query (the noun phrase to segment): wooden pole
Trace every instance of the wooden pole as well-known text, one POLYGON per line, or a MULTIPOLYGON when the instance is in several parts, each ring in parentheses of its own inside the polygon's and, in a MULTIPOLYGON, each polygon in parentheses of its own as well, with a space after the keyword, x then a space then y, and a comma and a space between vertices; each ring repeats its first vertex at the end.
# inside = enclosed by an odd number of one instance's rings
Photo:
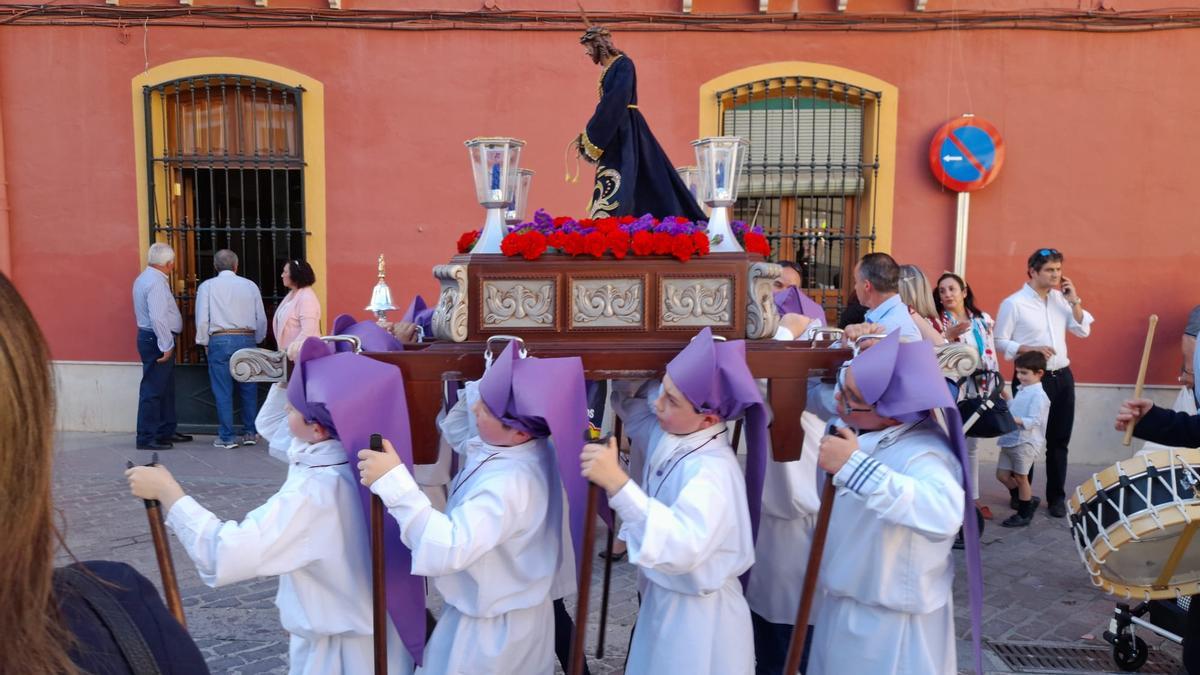
MULTIPOLYGON (((603 659, 606 639, 607 619, 613 557, 615 520, 616 516, 612 514, 613 523, 608 529, 606 537, 606 550, 599 622, 598 641, 594 658, 603 659)), ((615 417, 614 426, 614 436, 617 440, 619 454, 623 436, 622 422, 620 417, 615 417)))
POLYGON ((807 634, 807 629, 815 595, 817 578, 825 544, 832 508, 836 493, 832 475, 826 477, 821 496, 821 501, 807 564, 800 602, 785 666, 783 673, 796 673, 799 669, 807 634))
MULTIPOLYGON (((157 500, 143 500, 146 511, 164 591, 167 607, 182 627, 187 628, 180 592, 161 511, 161 503, 157 500)), ((154 452, 149 466, 158 465, 158 455, 154 452)), ((134 466, 132 462, 127 462, 127 469, 134 466)))
POLYGON ((575 631, 572 638, 569 675, 584 675, 585 656, 586 628, 588 616, 590 583, 592 570, 592 560, 594 556, 594 539, 600 487, 590 483, 586 502, 584 531, 582 544, 575 624, 575 631))
MULTIPOLYGON (((387 615, 384 537, 384 524, 385 512, 381 497, 372 494, 370 514, 370 535, 372 580, 374 675, 388 675, 387 641, 387 615)), ((379 452, 383 451, 381 434, 371 434, 370 439, 370 449, 379 452)))
MULTIPOLYGON (((1151 351, 1153 338, 1158 319, 1157 315, 1153 314, 1149 318, 1149 322, 1135 387, 1134 398, 1141 398, 1143 394, 1144 383, 1151 351)), ((1124 446, 1129 446, 1131 443, 1136 422, 1136 420, 1127 425, 1123 442, 1124 446)))

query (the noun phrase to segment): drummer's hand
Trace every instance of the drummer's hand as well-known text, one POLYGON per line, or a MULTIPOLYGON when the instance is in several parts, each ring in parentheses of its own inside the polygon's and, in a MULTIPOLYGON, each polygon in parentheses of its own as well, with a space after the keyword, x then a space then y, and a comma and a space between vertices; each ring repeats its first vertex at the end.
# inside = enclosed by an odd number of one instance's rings
POLYGON ((836 435, 825 435, 821 440, 819 446, 818 465, 831 475, 836 474, 845 464, 853 453, 859 446, 857 435, 847 427, 839 427, 836 431, 836 435))
POLYGON ((413 343, 417 341, 418 331, 418 325, 411 322, 402 321, 390 324, 387 328, 396 339, 403 343, 413 343))
POLYGON ((786 329, 793 335, 793 339, 797 339, 804 334, 811 323, 812 319, 801 314, 791 313, 786 313, 780 319, 780 326, 786 329))
POLYGON ((607 444, 589 443, 584 445, 581 452, 581 474, 591 482, 606 490, 607 494, 611 497, 617 494, 629 480, 628 476, 621 468, 618 458, 617 441, 615 437, 609 437, 607 444))
POLYGON ((1116 416, 1115 427, 1117 431, 1125 431, 1129 425, 1135 424, 1151 410, 1154 406, 1153 402, 1148 399, 1140 398, 1142 399, 1129 399, 1122 403, 1116 416))
POLYGON ((127 469, 125 473, 132 495, 145 500, 157 500, 161 503, 163 515, 169 512, 171 507, 186 494, 169 471, 161 465, 137 466, 127 469))
POLYGON ((389 440, 383 439, 382 443, 383 447, 382 452, 369 449, 363 449, 358 452, 360 481, 365 486, 371 486, 374 482, 400 464, 401 460, 389 440))

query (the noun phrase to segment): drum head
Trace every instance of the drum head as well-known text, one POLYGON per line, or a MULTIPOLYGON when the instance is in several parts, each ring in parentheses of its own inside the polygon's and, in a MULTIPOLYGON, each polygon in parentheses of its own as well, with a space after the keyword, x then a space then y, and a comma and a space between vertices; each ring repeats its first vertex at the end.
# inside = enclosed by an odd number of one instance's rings
POLYGON ((1161 599, 1200 593, 1200 497, 1197 492, 1200 464, 1200 450, 1166 450, 1140 455, 1113 466, 1078 487, 1070 501, 1072 535, 1094 584, 1115 595, 1137 598, 1161 599))

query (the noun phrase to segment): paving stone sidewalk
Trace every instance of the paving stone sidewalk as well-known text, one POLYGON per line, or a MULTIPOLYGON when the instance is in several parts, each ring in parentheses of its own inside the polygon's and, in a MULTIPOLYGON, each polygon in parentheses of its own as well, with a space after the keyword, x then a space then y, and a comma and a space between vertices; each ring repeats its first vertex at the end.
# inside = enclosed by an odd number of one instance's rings
MULTIPOLYGON (((1070 540, 1066 520, 1049 518, 1043 506, 1030 527, 1011 531, 998 525, 1009 513, 1006 492, 992 477, 995 465, 980 464, 983 498, 997 518, 987 523, 982 541, 985 587, 983 636, 992 641, 1036 641, 1080 645, 1104 645, 1101 636, 1111 616, 1115 601, 1092 588, 1070 540)), ((127 459, 143 464, 151 454, 135 450, 131 434, 60 433, 56 459, 55 496, 68 546, 78 560, 107 559, 128 562, 159 585, 159 579, 143 505, 129 495, 122 474, 127 459)), ((172 537, 173 552, 190 630, 214 673, 286 673, 287 640, 273 602, 277 580, 260 579, 213 590, 202 583, 180 546, 172 537)), ((160 453, 160 460, 171 468, 189 494, 222 518, 240 518, 276 491, 286 472, 285 465, 267 454, 265 445, 229 450, 213 448, 209 437, 197 437, 195 441, 160 453)), ((588 634, 590 672, 595 674, 620 673, 637 609, 635 570, 626 562, 614 564, 605 655, 595 660, 603 566, 598 560, 593 577, 588 634)), ((970 666, 969 619, 962 554, 956 553, 958 568, 955 593, 960 668, 965 672, 970 666)), ((1101 467, 1072 466, 1067 485, 1074 485, 1101 467)), ((1178 657, 1179 647, 1143 632, 1148 643, 1178 657)), ((1009 672, 995 655, 984 651, 987 672, 1009 672)), ((441 611, 435 592, 430 602, 435 614, 441 611)), ((597 551, 604 545, 601 525, 597 551)))

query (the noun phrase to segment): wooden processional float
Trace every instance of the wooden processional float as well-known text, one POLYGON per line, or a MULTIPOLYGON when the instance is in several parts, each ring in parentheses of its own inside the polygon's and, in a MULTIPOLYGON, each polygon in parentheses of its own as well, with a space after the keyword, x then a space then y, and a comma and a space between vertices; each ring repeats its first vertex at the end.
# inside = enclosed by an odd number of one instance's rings
MULTIPOLYGON (((528 355, 539 357, 580 356, 588 380, 636 380, 662 377, 668 362, 704 326, 725 339, 746 339, 746 359, 753 376, 769 380, 768 401, 773 411, 796 411, 774 416, 770 431, 775 461, 797 461, 804 440, 799 412, 805 409, 810 378, 832 378, 837 368, 851 356, 851 350, 833 346, 841 331, 820 333, 815 341, 772 341, 779 319, 773 297, 773 283, 782 268, 747 252, 711 253, 684 263, 666 256, 619 261, 548 254, 532 261, 498 254, 464 254, 432 269, 441 286, 433 320, 433 339, 395 352, 363 353, 367 356, 401 368, 408 401, 414 463, 436 463, 440 437, 436 424, 446 383, 479 379, 484 373, 488 338, 519 337, 528 355)), ((235 354, 230 367, 238 381, 281 381, 286 379, 286 360, 281 352, 248 348, 235 354)), ((953 342, 939 350, 939 361, 948 378, 969 374, 979 362, 972 349, 953 342)), ((578 596, 570 674, 581 673, 590 594, 581 591, 578 596)), ((583 543, 579 589, 590 587, 595 519, 591 516, 583 543)), ((594 486, 588 498, 589 512, 594 512, 597 494, 594 486)))

